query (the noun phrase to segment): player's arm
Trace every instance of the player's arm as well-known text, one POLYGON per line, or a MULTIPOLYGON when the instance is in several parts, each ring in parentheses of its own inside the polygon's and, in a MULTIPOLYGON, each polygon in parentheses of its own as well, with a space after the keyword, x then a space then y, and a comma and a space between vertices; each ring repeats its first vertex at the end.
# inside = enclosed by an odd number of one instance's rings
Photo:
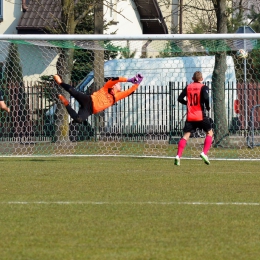
POLYGON ((139 85, 142 82, 143 78, 143 77, 139 72, 135 77, 127 79, 127 82, 129 82, 133 83, 133 86, 127 90, 126 91, 118 92, 115 94, 115 100, 116 102, 124 98, 129 96, 129 95, 133 94, 136 89, 137 89, 139 85))
POLYGON ((201 90, 202 91, 201 95, 202 94, 203 101, 207 110, 209 111, 210 110, 209 101, 209 90, 208 86, 204 85, 201 90))
POLYGON ((124 77, 116 77, 112 78, 105 83, 103 87, 105 90, 106 90, 113 87, 116 83, 121 82, 127 82, 128 79, 124 77))
POLYGON ((7 111, 9 114, 10 111, 9 106, 8 108, 4 101, 0 101, 0 108, 3 110, 7 111))
POLYGON ((186 86, 180 94, 178 98, 178 102, 184 105, 187 105, 187 100, 183 99, 187 96, 187 88, 186 86))
POLYGON ((134 84, 133 86, 125 91, 117 92, 115 95, 115 100, 118 101, 124 98, 129 96, 130 95, 134 93, 134 91, 138 88, 139 84, 134 84))

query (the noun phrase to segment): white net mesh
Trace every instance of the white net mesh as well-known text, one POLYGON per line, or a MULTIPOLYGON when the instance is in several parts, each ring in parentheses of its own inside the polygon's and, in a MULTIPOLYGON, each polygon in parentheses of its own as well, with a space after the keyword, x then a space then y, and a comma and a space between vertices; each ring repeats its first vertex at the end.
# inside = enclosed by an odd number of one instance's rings
MULTIPOLYGON (((186 116, 186 107, 177 102, 177 97, 185 86, 192 81, 192 74, 198 70, 202 72, 205 84, 210 87, 211 107, 209 115, 213 120, 214 140, 209 156, 213 158, 236 159, 260 159, 258 148, 260 144, 259 89, 259 72, 260 62, 258 39, 180 40, 153 40, 149 38, 140 40, 129 39, 119 40, 83 40, 62 40, 61 35, 59 40, 28 40, 21 38, 17 40, 1 40, 0 47, 1 90, 6 103, 11 109, 11 113, 1 112, 0 125, 1 156, 28 155, 108 155, 172 157, 176 155, 177 144, 181 136, 186 116), (128 78, 140 73, 144 76, 144 80, 134 94, 120 101, 115 105, 96 115, 91 116, 81 124, 74 124, 61 103, 56 97, 56 93, 62 93, 69 99, 72 106, 77 110, 79 106, 77 102, 60 88, 53 80, 52 75, 57 73, 62 75, 63 80, 81 91, 89 94, 103 86, 105 78, 122 76, 128 78), (247 46, 248 55, 246 59, 237 55, 237 50, 247 46)), ((203 146, 205 134, 198 129, 189 141, 184 156, 196 159, 203 146)), ((131 85, 126 82, 121 88, 126 89, 131 85)))

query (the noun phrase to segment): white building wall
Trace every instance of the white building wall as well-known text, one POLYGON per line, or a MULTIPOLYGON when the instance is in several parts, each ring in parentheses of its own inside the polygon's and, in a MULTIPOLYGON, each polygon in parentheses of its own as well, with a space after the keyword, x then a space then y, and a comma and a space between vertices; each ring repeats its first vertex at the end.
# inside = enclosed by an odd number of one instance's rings
MULTIPOLYGON (((142 28, 142 24, 140 20, 140 17, 135 4, 132 0, 110 0, 110 6, 104 6, 104 19, 105 23, 109 23, 108 28, 104 32, 104 34, 131 35, 135 35, 142 34, 143 29, 142 28)), ((145 44, 141 41, 129 42, 125 41, 115 42, 112 43, 116 46, 126 47, 130 49, 130 53, 136 51, 135 57, 140 57, 143 44, 145 44)))
MULTIPOLYGON (((24 81, 33 81, 38 80, 43 75, 51 75, 56 73, 56 63, 57 59, 56 52, 48 49, 44 50, 35 46, 23 45, 19 45, 19 52, 23 71, 24 81)), ((119 35, 142 34, 142 25, 139 14, 133 1, 129 0, 119 0, 119 3, 115 0, 111 0, 111 3, 115 3, 113 6, 114 10, 111 11, 111 8, 104 7, 104 19, 107 21, 114 21, 104 33, 107 34, 111 34, 114 32, 119 35)), ((10 1, 4 0, 3 11, 3 21, 0 25, 0 34, 17 34, 16 27, 18 24, 22 14, 21 0, 14 0, 10 1)), ((140 57, 143 43, 142 41, 129 43, 121 41, 114 44, 125 48, 129 44, 130 51, 137 50, 136 57, 140 57)), ((0 62, 4 63, 8 54, 8 44, 6 42, 4 47, 0 42, 0 62)))
POLYGON ((129 0, 110 0, 111 5, 112 9, 106 6, 104 6, 104 20, 107 22, 111 22, 111 24, 108 29, 104 31, 105 34, 109 34, 116 33, 117 35, 121 35, 128 34, 126 35, 142 34, 142 25, 140 21, 140 17, 138 12, 136 6, 133 1, 129 0))
POLYGON ((58 57, 57 54, 57 50, 46 47, 42 47, 26 45, 20 44, 18 49, 19 51, 23 72, 23 77, 24 81, 28 82, 35 81, 39 80, 41 76, 46 75, 53 75, 57 73, 56 66, 57 61, 58 57))
POLYGON ((0 34, 17 34, 16 26, 17 26, 20 19, 22 15, 21 0, 13 0, 11 1, 3 0, 3 20, 4 21, 0 22, 0 34))

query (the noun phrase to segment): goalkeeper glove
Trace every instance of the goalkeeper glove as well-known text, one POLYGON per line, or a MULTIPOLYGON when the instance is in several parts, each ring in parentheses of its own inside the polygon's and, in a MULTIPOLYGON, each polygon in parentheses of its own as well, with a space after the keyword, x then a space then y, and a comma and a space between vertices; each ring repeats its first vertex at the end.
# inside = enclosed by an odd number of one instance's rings
POLYGON ((143 78, 144 77, 140 74, 137 74, 135 77, 131 78, 128 79, 127 82, 130 82, 134 84, 140 84, 143 78))

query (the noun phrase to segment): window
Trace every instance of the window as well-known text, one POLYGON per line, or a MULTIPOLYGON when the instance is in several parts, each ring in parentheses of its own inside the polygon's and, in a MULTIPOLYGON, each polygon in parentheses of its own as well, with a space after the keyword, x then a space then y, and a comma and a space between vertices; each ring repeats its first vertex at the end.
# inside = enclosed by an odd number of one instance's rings
POLYGON ((117 11, 116 13, 117 8, 117 4, 115 0, 109 0, 109 18, 110 24, 116 24, 119 23, 115 20, 117 20, 117 11))
POLYGON ((110 15, 109 15, 111 19, 113 16, 113 0, 110 0, 110 15))
POLYGON ((4 20, 3 19, 3 0, 0 0, 0 21, 4 20))

